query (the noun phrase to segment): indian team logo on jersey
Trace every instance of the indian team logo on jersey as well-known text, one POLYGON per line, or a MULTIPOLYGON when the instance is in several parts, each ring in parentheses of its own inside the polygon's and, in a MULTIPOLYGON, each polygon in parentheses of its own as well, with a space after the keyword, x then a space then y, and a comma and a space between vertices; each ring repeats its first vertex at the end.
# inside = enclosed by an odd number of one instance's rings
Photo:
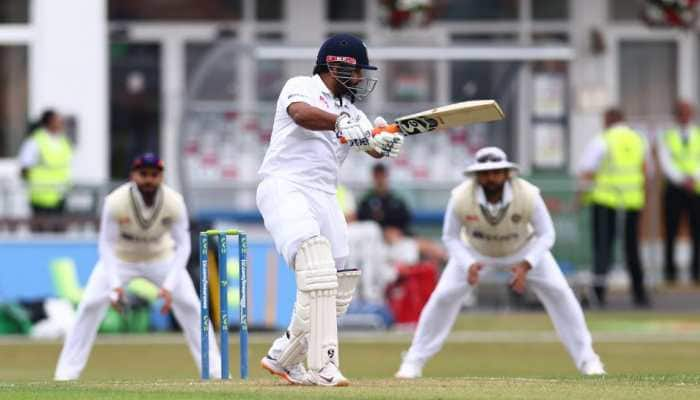
POLYGON ((173 223, 173 218, 171 217, 165 217, 163 218, 162 219, 162 224, 163 226, 168 227, 172 225, 173 223))
POLYGON ((511 219, 512 223, 517 224, 522 220, 522 216, 519 214, 513 214, 511 217, 511 219))

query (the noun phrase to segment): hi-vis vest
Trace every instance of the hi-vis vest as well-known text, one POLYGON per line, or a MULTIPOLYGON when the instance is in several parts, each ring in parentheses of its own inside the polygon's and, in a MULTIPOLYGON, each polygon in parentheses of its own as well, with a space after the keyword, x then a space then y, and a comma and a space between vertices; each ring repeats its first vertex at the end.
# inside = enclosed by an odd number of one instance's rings
POLYGON ((110 218, 117 222, 119 229, 119 237, 114 248, 115 254, 120 260, 127 262, 147 262, 165 259, 173 255, 174 242, 169 232, 173 224, 182 218, 188 217, 181 214, 184 209, 184 202, 181 195, 165 185, 161 185, 160 195, 155 198, 154 211, 150 219, 145 219, 139 209, 136 196, 140 195, 136 186, 127 182, 108 195, 105 202, 110 218))
POLYGON ((623 208, 629 210, 640 210, 645 204, 644 183, 644 174, 643 169, 645 154, 644 140, 634 131, 627 126, 618 126, 607 130, 603 135, 607 148, 607 153, 595 176, 594 186, 589 198, 593 203, 612 208, 623 208))
POLYGON ((57 206, 64 198, 71 180, 71 169, 72 151, 70 143, 65 136, 55 139, 50 137, 48 131, 40 129, 32 136, 39 150, 40 155, 38 164, 30 168, 28 174, 28 179, 31 203, 38 206, 48 208, 57 206))
POLYGON ((533 230, 530 222, 534 208, 535 201, 540 189, 520 178, 514 178, 510 179, 513 197, 511 203, 500 210, 499 215, 493 216, 480 204, 477 198, 477 192, 478 184, 474 178, 470 178, 452 190, 452 196, 455 200, 454 212, 463 225, 462 232, 462 239, 467 245, 483 255, 491 257, 502 257, 512 255, 525 246, 532 236, 533 230))
MULTIPOLYGON (((683 143, 680 132, 676 129, 667 130, 664 134, 664 142, 667 147, 676 168, 685 175, 691 176, 695 175, 700 167, 700 128, 693 126, 690 130, 687 143, 683 143)), ((695 191, 700 193, 700 182, 695 186, 695 191)))

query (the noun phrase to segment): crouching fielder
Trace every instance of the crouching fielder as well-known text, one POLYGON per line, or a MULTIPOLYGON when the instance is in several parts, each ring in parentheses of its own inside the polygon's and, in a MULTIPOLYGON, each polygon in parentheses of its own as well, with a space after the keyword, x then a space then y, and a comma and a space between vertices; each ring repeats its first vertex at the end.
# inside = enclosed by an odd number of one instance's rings
POLYGON ((505 153, 497 147, 487 147, 476 153, 476 161, 464 172, 468 179, 453 190, 447 207, 443 229, 443 240, 449 252, 450 258, 437 286, 421 314, 411 346, 397 374, 397 378, 419 378, 424 364, 440 350, 459 312, 464 296, 476 286, 481 275, 500 270, 510 270, 512 274, 511 286, 516 292, 523 293, 527 282, 543 304, 560 338, 580 372, 586 375, 605 374, 603 366, 592 346, 592 340, 581 308, 550 252, 555 236, 552 220, 536 187, 522 179, 510 174, 517 169, 516 165, 508 162, 505 153))
MULTIPOLYGON (((78 379, 87 361, 96 336, 97 330, 111 302, 115 308, 120 309, 124 296, 123 288, 134 278, 143 277, 160 287, 159 296, 164 299, 163 313, 167 313, 171 307, 186 337, 191 352, 200 370, 199 300, 192 282, 185 268, 191 249, 188 225, 188 215, 181 195, 162 183, 163 177, 163 164, 157 156, 151 153, 147 153, 135 159, 132 164, 131 181, 119 187, 107 196, 102 213, 99 240, 99 259, 90 277, 77 313, 75 325, 67 335, 54 376, 54 380, 71 380, 78 379)), ((214 376, 220 376, 220 359, 213 335, 214 330, 210 328, 210 368, 214 376)))

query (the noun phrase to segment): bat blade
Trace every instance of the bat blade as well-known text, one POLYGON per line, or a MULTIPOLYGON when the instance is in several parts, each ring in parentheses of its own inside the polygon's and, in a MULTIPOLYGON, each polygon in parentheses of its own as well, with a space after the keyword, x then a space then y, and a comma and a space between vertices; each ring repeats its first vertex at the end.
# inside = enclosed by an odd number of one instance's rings
POLYGON ((501 120, 505 115, 495 100, 474 100, 452 104, 401 117, 394 121, 405 135, 412 135, 430 132, 437 130, 471 124, 501 120))

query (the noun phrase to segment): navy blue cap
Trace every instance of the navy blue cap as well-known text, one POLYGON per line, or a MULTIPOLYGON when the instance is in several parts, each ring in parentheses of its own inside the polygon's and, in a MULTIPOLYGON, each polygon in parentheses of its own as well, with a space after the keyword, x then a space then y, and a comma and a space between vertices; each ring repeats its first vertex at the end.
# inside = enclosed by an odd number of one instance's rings
POLYGON ((164 163, 156 154, 151 152, 148 152, 138 156, 132 161, 131 168, 133 170, 143 168, 156 168, 160 170, 164 170, 164 163))
POLYGON ((367 49, 363 41, 355 36, 348 34, 338 34, 331 37, 325 41, 319 50, 317 57, 316 65, 326 65, 332 62, 343 62, 364 69, 373 70, 377 70, 378 68, 369 64, 367 49))

